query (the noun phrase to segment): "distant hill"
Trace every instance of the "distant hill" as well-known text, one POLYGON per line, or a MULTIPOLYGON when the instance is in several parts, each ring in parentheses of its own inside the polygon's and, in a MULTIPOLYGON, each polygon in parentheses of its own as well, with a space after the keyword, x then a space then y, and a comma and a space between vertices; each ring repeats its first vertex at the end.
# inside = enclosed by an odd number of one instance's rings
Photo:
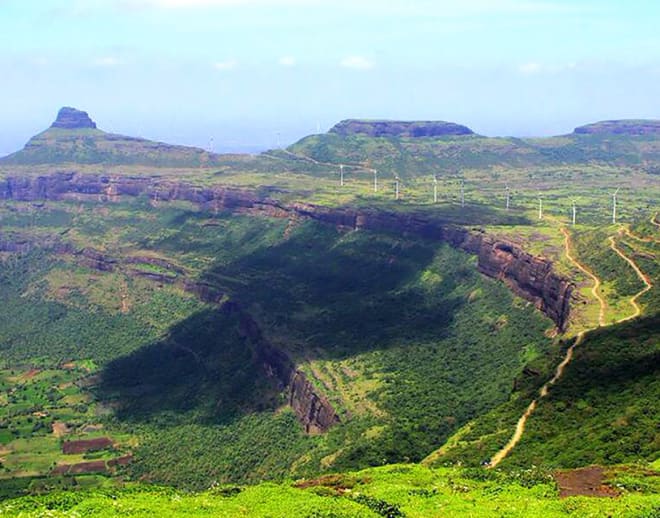
POLYGON ((660 136, 660 120, 608 120, 577 127, 574 131, 575 134, 602 134, 639 136, 640 135, 651 135, 660 136))
POLYGON ((466 169, 489 169, 494 167, 517 168, 578 165, 598 163, 622 166, 636 166, 655 173, 660 166, 660 121, 646 120, 606 121, 579 127, 573 133, 561 136, 541 138, 488 137, 476 134, 465 126, 444 122, 413 122, 346 120, 337 124, 326 134, 307 136, 288 148, 290 152, 308 157, 319 162, 361 164, 407 177, 435 174, 441 171, 456 173, 466 169))
POLYGON ((110 133, 100 130, 86 112, 69 107, 64 107, 59 112, 51 127, 30 139, 22 150, 0 159, 0 164, 26 165, 75 163, 80 164, 132 165, 164 166, 169 167, 189 167, 210 166, 220 163, 221 156, 198 148, 174 145, 110 133))
POLYGON ((432 137, 452 135, 474 135, 473 131, 467 127, 452 122, 438 121, 402 121, 380 120, 369 120, 349 119, 340 122, 330 129, 330 133, 334 133, 343 136, 360 134, 375 137, 432 137))

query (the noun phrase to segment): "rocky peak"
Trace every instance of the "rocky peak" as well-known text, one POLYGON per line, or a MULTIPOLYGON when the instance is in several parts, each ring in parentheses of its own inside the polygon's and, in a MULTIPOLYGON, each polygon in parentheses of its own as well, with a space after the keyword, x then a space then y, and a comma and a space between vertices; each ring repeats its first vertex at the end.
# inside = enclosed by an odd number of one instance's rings
POLYGON ((89 117, 88 113, 71 107, 64 107, 59 110, 56 120, 52 125, 51 128, 72 129, 82 129, 87 128, 96 129, 96 125, 93 120, 89 117))
POLYGON ((429 137, 463 135, 470 135, 474 134, 472 130, 465 126, 450 122, 440 121, 402 121, 380 120, 367 120, 350 119, 339 122, 329 132, 345 136, 359 134, 366 135, 372 137, 429 137))

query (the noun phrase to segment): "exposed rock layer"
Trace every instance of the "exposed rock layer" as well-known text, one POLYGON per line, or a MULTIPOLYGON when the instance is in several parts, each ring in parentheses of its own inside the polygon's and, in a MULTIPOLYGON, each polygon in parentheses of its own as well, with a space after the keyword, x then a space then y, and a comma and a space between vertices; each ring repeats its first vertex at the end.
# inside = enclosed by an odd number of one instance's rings
MULTIPOLYGON (((326 207, 303 203, 283 204, 274 199, 247 190, 225 187, 203 188, 184 183, 166 182, 158 183, 149 178, 124 176, 116 178, 100 175, 81 175, 65 172, 30 178, 10 177, 0 183, 0 198, 27 201, 46 200, 87 199, 110 200, 125 195, 131 196, 146 195, 158 201, 183 200, 195 203, 206 209, 258 213, 274 217, 302 217, 345 228, 404 233, 446 242, 469 253, 477 255, 479 269, 488 276, 503 280, 520 296, 531 301, 555 322, 560 331, 567 325, 573 284, 555 272, 551 261, 529 254, 516 245, 476 231, 450 225, 424 214, 406 214, 376 210, 326 207)), ((89 261, 100 259, 86 256, 89 261)))
POLYGON ((87 128, 92 129, 96 129, 96 125, 89 116, 87 112, 78 110, 70 107, 62 107, 59 111, 56 119, 52 125, 51 128, 72 129, 83 129, 87 128))
POLYGON ((312 434, 324 433, 333 425, 340 421, 333 406, 313 385, 302 371, 296 369, 294 364, 286 354, 267 340, 255 320, 237 302, 225 300, 225 295, 217 287, 188 279, 185 270, 163 259, 151 257, 135 256, 118 259, 91 248, 76 250, 68 243, 64 243, 58 238, 42 239, 38 242, 28 237, 0 233, 0 251, 25 253, 36 248, 47 248, 55 253, 70 255, 81 265, 98 271, 107 272, 128 267, 127 274, 142 277, 155 282, 171 284, 176 283, 184 290, 193 294, 205 302, 219 305, 221 311, 238 317, 240 334, 249 341, 253 355, 253 361, 275 385, 279 390, 288 390, 288 402, 307 433, 312 434), (141 263, 157 265, 167 273, 142 272, 130 267, 141 263))

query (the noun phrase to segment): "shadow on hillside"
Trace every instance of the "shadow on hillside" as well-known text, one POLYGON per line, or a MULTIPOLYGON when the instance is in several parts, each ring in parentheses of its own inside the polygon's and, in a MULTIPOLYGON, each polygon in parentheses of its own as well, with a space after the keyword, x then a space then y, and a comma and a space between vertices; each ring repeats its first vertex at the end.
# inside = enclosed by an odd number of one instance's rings
POLYGON ((428 337, 440 338, 466 300, 451 293, 462 280, 476 273, 472 265, 463 260, 458 264, 448 264, 432 288, 420 278, 435 259, 435 246, 416 238, 410 239, 365 231, 343 233, 330 226, 306 222, 288 239, 273 247, 263 248, 228 265, 216 264, 201 277, 208 283, 222 282, 222 288, 256 318, 269 338, 295 354, 304 352, 306 357, 315 356, 320 349, 328 357, 342 358, 370 350, 421 342, 428 337))
POLYGON ((582 394, 594 389, 616 392, 624 385, 638 380, 646 376, 657 376, 660 371, 660 350, 658 346, 658 338, 660 334, 660 314, 655 314, 612 326, 599 329, 589 334, 583 345, 576 349, 575 357, 566 372, 572 384, 560 384, 554 389, 559 395, 563 392, 574 392, 582 394))
POLYGON ((100 385, 96 388, 97 396, 104 401, 115 401, 118 405, 116 416, 121 420, 145 420, 156 415, 165 424, 174 424, 168 419, 184 414, 198 421, 228 422, 243 413, 275 407, 278 389, 255 360, 253 344, 239 332, 239 323, 236 315, 217 309, 209 309, 198 313, 174 326, 166 339, 143 348, 109 363, 103 370, 100 385))

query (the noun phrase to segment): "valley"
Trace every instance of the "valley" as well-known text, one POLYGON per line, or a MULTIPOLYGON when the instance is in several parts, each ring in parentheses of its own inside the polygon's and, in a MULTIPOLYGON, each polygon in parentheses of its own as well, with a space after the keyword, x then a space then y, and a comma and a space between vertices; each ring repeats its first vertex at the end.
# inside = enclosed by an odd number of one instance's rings
POLYGON ((0 506, 2 514, 38 513, 45 509, 100 514, 110 497, 136 516, 147 502, 165 512, 223 512, 232 517, 251 507, 254 516, 269 516, 263 499, 280 499, 289 516, 430 516, 474 510, 475 516, 610 512, 634 516, 657 508, 658 290, 657 170, 659 142, 654 125, 590 125, 570 135, 545 139, 493 139, 469 133, 460 125, 343 121, 327 134, 310 136, 288 148, 254 156, 216 155, 192 148, 168 147, 103 132, 73 113, 73 128, 57 126, 34 138, 24 150, 0 160, 0 347, 0 493, 15 498, 0 506), (559 499, 556 470, 605 465, 604 483, 616 497, 610 500, 559 499), (612 224, 607 189, 621 186, 619 219, 612 224), (439 180, 439 202, 429 197, 432 173, 439 180), (577 197, 579 222, 571 225, 570 206, 577 197), (392 179, 401 182, 403 198, 395 200, 392 179), (511 208, 502 202, 509 185, 514 185, 511 208), (344 163, 347 185, 339 186, 337 170, 344 163), (373 192, 374 174, 380 175, 379 191, 373 192))

